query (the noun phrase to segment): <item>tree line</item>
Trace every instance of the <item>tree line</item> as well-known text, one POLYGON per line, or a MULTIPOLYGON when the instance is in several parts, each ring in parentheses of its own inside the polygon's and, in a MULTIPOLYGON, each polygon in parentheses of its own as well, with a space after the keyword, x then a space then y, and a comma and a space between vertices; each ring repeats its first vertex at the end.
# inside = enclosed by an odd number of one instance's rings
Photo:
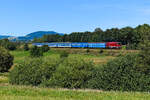
POLYGON ((150 25, 146 24, 142 24, 144 25, 140 25, 134 28, 130 27, 126 27, 119 29, 120 28, 116 28, 106 29, 104 32, 101 28, 97 28, 92 32, 87 32, 89 31, 83 32, 73 32, 70 34, 61 35, 57 34, 53 35, 46 35, 41 38, 37 38, 32 41, 35 42, 113 42, 111 41, 116 42, 120 42, 124 45, 136 46, 136 44, 138 44, 141 40, 141 35, 142 35, 141 31, 144 31, 145 28, 150 28, 150 25))

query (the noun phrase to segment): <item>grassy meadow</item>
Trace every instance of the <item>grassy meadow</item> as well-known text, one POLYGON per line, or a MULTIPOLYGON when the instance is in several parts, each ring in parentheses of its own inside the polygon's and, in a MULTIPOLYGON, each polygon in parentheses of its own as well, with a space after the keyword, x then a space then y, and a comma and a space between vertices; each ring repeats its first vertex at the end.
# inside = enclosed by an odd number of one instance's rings
POLYGON ((8 73, 4 73, 6 74, 0 74, 0 100, 149 100, 150 96, 150 94, 148 93, 142 92, 144 93, 136 92, 128 92, 110 91, 92 90, 78 90, 60 89, 56 89, 46 88, 36 87, 24 86, 20 86, 10 85, 8 81, 8 73))
MULTIPOLYGON (((91 49, 90 53, 86 53, 86 49, 70 49, 66 48, 68 49, 64 48, 60 49, 61 48, 51 48, 53 49, 49 51, 45 53, 44 52, 44 57, 48 57, 47 56, 51 57, 55 59, 55 58, 59 58, 60 53, 63 51, 68 51, 70 53, 69 56, 70 57, 77 57, 82 58, 86 60, 91 60, 96 64, 103 64, 110 60, 115 58, 115 56, 110 55, 98 54, 98 50, 91 49)), ((14 64, 16 64, 22 61, 27 57, 30 56, 29 51, 10 51, 10 52, 14 57, 14 64)), ((119 51, 114 51, 117 52, 119 51)))
MULTIPOLYGON (((128 92, 110 91, 92 90, 78 90, 60 89, 55 89, 38 87, 22 86, 18 86, 9 84, 9 78, 8 80, 9 73, 0 73, 0 100, 150 100, 150 95, 149 93, 141 92, 128 92)), ((96 64, 103 64, 110 60, 115 58, 117 56, 105 55, 96 53, 94 52, 98 52, 98 49, 97 51, 93 49, 90 51, 91 53, 86 54, 86 49, 81 49, 79 54, 78 51, 78 49, 72 49, 72 51, 69 51, 71 49, 67 49, 67 51, 71 52, 72 53, 68 56, 71 57, 79 57, 84 59, 91 60, 96 64)), ((17 64, 22 61, 26 59, 29 55, 29 51, 13 51, 9 52, 14 56, 14 64, 17 64)), ((44 52, 44 57, 49 56, 53 58, 59 58, 60 53, 60 49, 57 49, 55 48, 51 50, 45 53, 44 52)), ((117 50, 113 52, 121 52, 117 50)), ((134 51, 129 51, 132 52, 134 51)))

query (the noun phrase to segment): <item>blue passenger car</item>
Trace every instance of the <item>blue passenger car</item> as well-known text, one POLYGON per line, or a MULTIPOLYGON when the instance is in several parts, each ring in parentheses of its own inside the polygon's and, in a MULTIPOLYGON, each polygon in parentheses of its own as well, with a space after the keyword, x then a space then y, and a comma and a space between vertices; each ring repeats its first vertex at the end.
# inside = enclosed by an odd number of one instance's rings
POLYGON ((48 45, 50 47, 57 47, 57 44, 55 43, 47 43, 44 45, 48 45))
POLYGON ((106 48, 106 43, 88 43, 88 48, 106 48))
POLYGON ((74 48, 87 48, 88 47, 88 43, 71 43, 71 47, 74 48))
POLYGON ((57 47, 71 47, 71 43, 57 43, 57 47))
POLYGON ((48 45, 50 47, 65 47, 72 48, 70 47, 75 48, 106 48, 106 43, 85 43, 87 42, 83 43, 79 43, 77 42, 75 43, 33 43, 33 45, 35 45, 39 47, 43 46, 44 45, 48 45))

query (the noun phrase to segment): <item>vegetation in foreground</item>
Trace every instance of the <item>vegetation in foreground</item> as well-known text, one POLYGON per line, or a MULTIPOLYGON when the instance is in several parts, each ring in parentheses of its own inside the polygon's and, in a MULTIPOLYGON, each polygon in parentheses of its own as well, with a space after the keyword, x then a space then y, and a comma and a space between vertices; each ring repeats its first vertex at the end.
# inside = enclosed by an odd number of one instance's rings
POLYGON ((20 86, 10 85, 8 82, 8 74, 10 73, 1 73, 0 76, 0 100, 71 100, 69 99, 74 100, 149 100, 150 96, 150 94, 146 92, 126 92, 112 91, 106 92, 108 91, 94 90, 77 90, 61 89, 43 88, 27 86, 20 86))
POLYGON ((101 91, 85 90, 72 90, 58 89, 40 88, 31 87, 17 86, 0 86, 0 94, 1 100, 9 100, 7 99, 14 100, 71 100, 69 99, 74 100, 149 100, 150 96, 150 94, 148 93, 130 92, 105 92, 101 91))

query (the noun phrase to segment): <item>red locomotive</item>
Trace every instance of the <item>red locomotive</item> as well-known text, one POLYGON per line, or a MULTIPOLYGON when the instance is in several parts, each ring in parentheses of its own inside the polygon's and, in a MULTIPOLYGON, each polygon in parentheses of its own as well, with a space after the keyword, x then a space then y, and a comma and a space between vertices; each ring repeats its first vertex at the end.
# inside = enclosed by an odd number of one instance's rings
POLYGON ((106 42, 106 47, 109 48, 118 48, 118 49, 122 47, 121 43, 119 42, 106 42))

